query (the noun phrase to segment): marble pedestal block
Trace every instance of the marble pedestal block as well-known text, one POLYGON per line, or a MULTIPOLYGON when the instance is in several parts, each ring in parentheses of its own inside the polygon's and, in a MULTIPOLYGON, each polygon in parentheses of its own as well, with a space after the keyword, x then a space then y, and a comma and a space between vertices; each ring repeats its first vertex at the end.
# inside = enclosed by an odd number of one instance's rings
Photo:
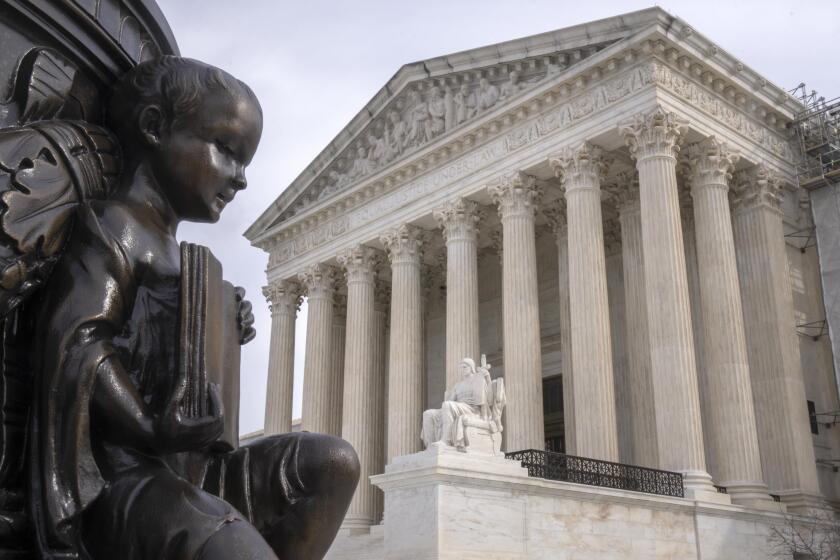
POLYGON ((384 524, 372 527, 367 534, 339 535, 326 558, 330 560, 437 560, 441 559, 488 560, 681 560, 685 559, 722 560, 771 560, 779 557, 774 531, 785 528, 790 521, 809 522, 807 518, 735 505, 660 496, 528 477, 519 463, 488 455, 463 453, 435 444, 424 452, 396 458, 383 474, 371 477, 371 482, 385 492, 384 524))
POLYGON ((499 456, 472 452, 464 453, 440 443, 434 443, 426 451, 396 458, 386 468, 384 474, 371 477, 371 482, 385 491, 384 558, 388 560, 405 559, 428 560, 487 560, 504 559, 515 560, 528 558, 525 545, 526 535, 525 518, 526 498, 511 491, 510 482, 528 480, 527 470, 518 463, 499 456))

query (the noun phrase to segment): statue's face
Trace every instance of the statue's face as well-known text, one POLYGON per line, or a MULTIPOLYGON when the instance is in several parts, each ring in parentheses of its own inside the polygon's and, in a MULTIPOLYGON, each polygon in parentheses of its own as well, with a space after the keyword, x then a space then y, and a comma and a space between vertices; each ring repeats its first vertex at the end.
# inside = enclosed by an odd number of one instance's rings
POLYGON ((182 117, 161 131, 158 146, 151 157, 152 171, 158 184, 162 188, 174 211, 181 219, 199 222, 217 222, 221 213, 237 192, 246 187, 245 169, 253 157, 260 139, 262 128, 262 117, 256 103, 244 92, 213 91, 208 93, 200 106, 194 113, 182 117))
POLYGON ((459 367, 462 377, 463 378, 465 378, 469 376, 472 372, 472 371, 468 364, 464 363, 461 363, 459 367))

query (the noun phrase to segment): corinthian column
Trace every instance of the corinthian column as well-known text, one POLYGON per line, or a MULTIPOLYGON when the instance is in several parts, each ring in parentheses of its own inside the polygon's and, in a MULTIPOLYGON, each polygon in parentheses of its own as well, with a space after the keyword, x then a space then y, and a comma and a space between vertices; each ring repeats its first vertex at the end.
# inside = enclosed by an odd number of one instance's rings
POLYGON ((575 149, 570 149, 550 161, 563 185, 567 205, 569 282, 571 322, 574 326, 571 342, 575 375, 574 384, 574 401, 583 405, 576 409, 576 437, 577 453, 583 456, 610 461, 618 461, 618 448, 607 287, 602 219, 600 182, 605 167, 599 147, 584 143, 575 149))
POLYGON ((442 227, 447 249, 446 296, 446 389, 452 388, 458 379, 458 365, 463 358, 468 357, 478 360, 480 354, 479 339, 479 317, 477 255, 477 224, 480 218, 478 203, 461 198, 446 204, 434 212, 434 217, 442 227))
POLYGON ((689 299, 676 176, 676 156, 679 149, 678 142, 687 125, 681 118, 658 107, 649 113, 637 115, 633 122, 621 127, 632 156, 636 159, 639 177, 642 236, 645 270, 645 286, 657 426, 660 468, 684 472, 685 488, 690 496, 713 499, 716 495, 706 468, 689 299))
POLYGON ((332 433, 336 422, 335 418, 339 411, 334 410, 330 404, 335 402, 333 391, 340 381, 339 373, 332 368, 331 358, 333 343, 333 301, 336 277, 335 269, 325 264, 315 264, 299 275, 299 279, 304 286, 307 294, 308 311, 301 429, 309 432, 332 433))
POLYGON ((715 466, 711 473, 719 486, 725 486, 733 502, 745 505, 771 505, 761 468, 745 339, 742 309, 729 203, 729 179, 738 156, 724 144, 711 137, 689 147, 690 180, 693 203, 703 325, 704 374, 700 380, 709 464, 715 466))
POLYGON ((386 462, 390 463, 393 458, 421 451, 420 431, 423 408, 423 293, 421 281, 423 230, 409 225, 402 225, 379 238, 389 253, 392 275, 390 344, 388 374, 388 393, 386 462))
POLYGON ((370 526, 374 522, 375 496, 368 477, 373 476, 376 459, 376 408, 369 400, 376 397, 375 335, 375 269, 378 256, 373 248, 358 246, 342 253, 338 258, 340 265, 346 269, 347 287, 347 323, 344 372, 345 376, 342 421, 342 437, 352 445, 356 451, 360 462, 360 472, 359 483, 344 521, 343 528, 362 528, 370 526))
POLYGON ((781 184, 777 178, 762 165, 741 173, 735 179, 736 194, 733 221, 735 243, 743 306, 747 348, 763 469, 770 491, 781 496, 789 511, 805 513, 821 506, 815 459, 809 423, 799 349, 794 327, 795 323, 792 295, 783 231, 781 200, 781 184))
MULTIPOLYGON (((330 368, 337 384, 331 389, 329 407, 331 412, 327 429, 327 433, 341 437, 342 432, 343 400, 344 368, 345 364, 346 321, 347 317, 347 296, 337 292, 334 297, 332 336, 331 363, 330 368)), ((337 280, 336 291, 342 289, 339 285, 340 280, 337 280)))
POLYGON ((502 223, 503 313, 505 384, 509 405, 506 409, 506 450, 543 449, 545 444, 543 413, 542 408, 533 404, 542 402, 542 375, 535 231, 534 221, 535 203, 539 194, 533 177, 519 173, 501 179, 500 183, 488 189, 498 207, 502 223))
MULTIPOLYGON (((372 374, 373 384, 369 401, 369 405, 374 409, 372 413, 374 420, 373 424, 374 444, 372 474, 383 474, 385 465, 386 439, 386 415, 385 406, 387 398, 386 389, 387 385, 388 325, 388 313, 391 295, 390 287, 379 280, 375 290, 373 352, 374 370, 372 374)), ((384 496, 382 490, 376 487, 372 487, 373 497, 373 519, 374 525, 380 523, 384 509, 384 496)))
POLYGON ((653 381, 652 376, 645 285, 645 275, 638 179, 635 173, 621 173, 615 193, 621 231, 622 261, 623 272, 628 365, 627 370, 627 389, 631 420, 629 428, 629 435, 631 442, 631 463, 654 468, 659 466, 653 381))
POLYGON ((270 303, 272 320, 264 429, 265 435, 291 432, 293 383, 294 379, 294 350, 296 317, 301 299, 301 287, 296 281, 280 280, 263 288, 263 294, 270 303))
POLYGON ((560 336, 560 351, 562 363, 562 379, 564 419, 565 453, 577 456, 576 434, 575 405, 573 383, 574 378, 571 345, 571 327, 569 281, 567 210, 565 198, 557 199, 551 208, 547 208, 544 212, 551 224, 555 235, 558 254, 558 269, 560 336))

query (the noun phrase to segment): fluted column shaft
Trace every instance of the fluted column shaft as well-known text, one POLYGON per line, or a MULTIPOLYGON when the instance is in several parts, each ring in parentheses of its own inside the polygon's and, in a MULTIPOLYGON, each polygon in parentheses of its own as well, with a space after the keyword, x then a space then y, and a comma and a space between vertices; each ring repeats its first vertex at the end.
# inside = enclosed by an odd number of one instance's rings
POLYGON ((263 289, 263 293, 270 303, 272 320, 264 429, 265 435, 270 435, 291 432, 294 376, 295 333, 296 317, 300 302, 301 287, 297 282, 285 280, 273 283, 263 289))
POLYGON ((689 299, 676 176, 677 141, 687 125, 675 115, 657 108, 649 114, 637 116, 634 122, 621 127, 636 162, 639 176, 642 236, 645 270, 645 282, 652 375, 654 388, 660 468, 684 472, 687 491, 714 492, 711 481, 706 469, 689 299))
POLYGON ((533 403, 542 403, 542 374, 534 210, 534 205, 539 193, 533 177, 518 173, 504 178, 489 190, 498 207, 502 223, 503 310, 505 385, 508 402, 505 425, 507 450, 542 449, 545 444, 543 410, 533 403))
MULTIPOLYGON (((373 385, 369 405, 373 407, 374 449, 373 457, 372 474, 380 474, 384 472, 386 447, 386 425, 387 417, 386 410, 387 390, 388 326, 388 312, 390 305, 390 290, 388 286, 380 282, 376 285, 375 296, 374 318, 373 333, 373 385)), ((377 524, 381 521, 384 508, 384 496, 381 489, 373 486, 373 523, 377 524)))
POLYGON ((389 464, 393 458, 420 451, 422 446, 420 436, 423 407, 423 353, 423 292, 421 278, 422 252, 422 231, 412 226, 404 225, 382 236, 381 241, 388 251, 392 272, 391 289, 390 353, 388 372, 388 404, 387 417, 388 423, 386 460, 389 464))
POLYGON ((458 365, 463 358, 468 357, 477 360, 480 354, 479 337, 479 317, 477 251, 477 226, 480 216, 478 204, 465 199, 458 199, 435 211, 434 215, 442 227, 447 249, 446 292, 446 390, 452 388, 459 378, 458 365))
POLYGON ((336 270, 326 265, 319 264, 311 267, 300 275, 300 281, 306 287, 308 311, 304 373, 301 429, 309 432, 331 433, 337 423, 335 419, 340 412, 331 406, 335 401, 334 391, 340 380, 340 372, 335 371, 331 362, 333 343, 333 304, 336 270))
POLYGON ((544 211, 549 219, 554 231, 558 254, 558 295, 560 330, 560 351, 562 363, 562 378, 564 421, 565 451, 568 454, 577 455, 576 432, 573 362, 571 348, 571 326, 569 280, 568 237, 566 202, 564 198, 559 198, 552 207, 544 211))
POLYGON ((327 433, 341 437, 342 432, 343 400, 344 396, 343 391, 344 379, 347 306, 347 296, 342 294, 336 294, 334 297, 331 360, 331 367, 336 384, 330 391, 330 397, 329 408, 332 412, 328 420, 327 433))
POLYGON ((659 467, 654 393, 651 366, 645 284, 645 276, 641 218, 638 184, 633 178, 628 178, 622 185, 625 195, 619 208, 622 242, 622 262, 624 277, 625 308, 628 364, 628 397, 632 417, 630 431, 632 446, 631 463, 652 468, 659 467))
POLYGON ((375 363, 375 275, 376 255, 373 249, 361 246, 340 254, 339 261, 346 271, 347 283, 347 323, 344 372, 345 376, 342 421, 342 437, 354 447, 359 458, 360 468, 359 482, 342 526, 350 528, 370 526, 374 522, 375 496, 369 478, 374 472, 376 457, 375 425, 377 408, 369 402, 376 396, 375 377, 377 370, 375 363))
POLYGON ((714 138, 707 139, 690 147, 689 154, 701 301, 704 333, 702 351, 706 360, 704 375, 698 379, 705 411, 703 417, 710 463, 714 468, 711 473, 717 484, 726 487, 734 503, 747 504, 769 500, 762 474, 745 339, 742 308, 729 204, 728 181, 737 156, 714 138))
POLYGON ((790 511, 806 511, 820 501, 814 452, 810 431, 798 341, 795 334, 795 322, 788 261, 785 252, 781 204, 781 185, 777 178, 761 165, 736 178, 736 199, 733 223, 738 269, 740 278, 747 346, 761 455, 765 478, 772 493, 780 495, 790 511))
POLYGON ((571 322, 574 326, 571 342, 575 376, 573 387, 575 402, 582 405, 576 409, 576 443, 578 455, 612 461, 618 461, 618 445, 606 274, 601 204, 600 177, 603 171, 600 149, 585 143, 579 147, 551 160, 564 186, 567 207, 570 308, 571 322))

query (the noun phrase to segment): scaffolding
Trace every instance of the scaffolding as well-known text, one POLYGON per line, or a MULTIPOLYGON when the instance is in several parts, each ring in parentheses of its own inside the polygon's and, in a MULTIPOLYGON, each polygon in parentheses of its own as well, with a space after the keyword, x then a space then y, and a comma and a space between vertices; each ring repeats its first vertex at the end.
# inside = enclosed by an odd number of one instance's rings
POLYGON ((802 104, 805 108, 795 117, 794 126, 801 156, 797 168, 797 178, 800 187, 809 190, 840 183, 840 98, 827 101, 813 90, 809 92, 803 82, 791 92, 802 104))
MULTIPOLYGON (((813 90, 809 92, 804 83, 798 86, 790 93, 802 103, 802 110, 797 114, 792 126, 799 150, 796 174, 799 187, 808 191, 811 203, 812 227, 787 234, 788 239, 798 245, 802 252, 816 245, 818 254, 825 312, 824 319, 796 325, 797 333, 817 340, 827 333, 830 339, 834 358, 835 379, 840 390, 840 98, 827 101, 813 90)), ((831 425, 836 422, 838 417, 834 416, 831 425)))

